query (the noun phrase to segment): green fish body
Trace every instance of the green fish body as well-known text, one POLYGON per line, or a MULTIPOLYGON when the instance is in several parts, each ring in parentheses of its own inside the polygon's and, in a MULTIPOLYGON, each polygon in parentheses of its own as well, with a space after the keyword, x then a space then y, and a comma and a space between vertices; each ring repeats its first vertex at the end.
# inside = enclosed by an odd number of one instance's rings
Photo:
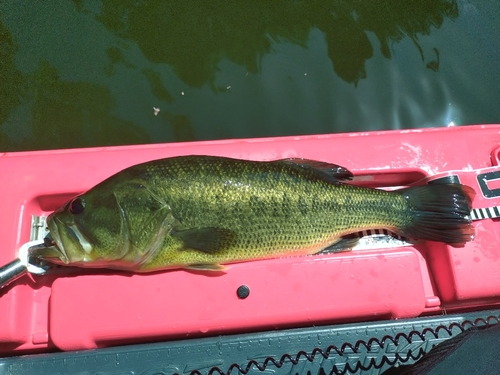
POLYGON ((221 264, 294 255, 312 254, 331 248, 352 247, 352 241, 346 240, 346 235, 366 229, 387 229, 404 236, 450 243, 465 243, 473 238, 474 230, 468 218, 473 189, 462 185, 426 185, 391 192, 351 185, 341 181, 352 178, 351 172, 337 165, 301 159, 289 159, 267 162, 250 161, 208 156, 182 156, 152 161, 130 167, 110 177, 85 193, 76 197, 48 217, 48 224, 55 246, 39 253, 39 257, 56 263, 88 267, 102 267, 141 272, 178 268, 214 270, 221 269, 221 264))

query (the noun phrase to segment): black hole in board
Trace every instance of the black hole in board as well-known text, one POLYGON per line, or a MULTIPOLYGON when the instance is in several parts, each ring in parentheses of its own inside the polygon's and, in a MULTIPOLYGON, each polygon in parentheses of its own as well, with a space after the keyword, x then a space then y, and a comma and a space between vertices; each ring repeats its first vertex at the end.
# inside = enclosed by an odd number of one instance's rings
POLYGON ((249 287, 245 285, 241 285, 237 290, 237 294, 238 298, 243 299, 247 298, 249 296, 250 292, 250 291, 249 287))

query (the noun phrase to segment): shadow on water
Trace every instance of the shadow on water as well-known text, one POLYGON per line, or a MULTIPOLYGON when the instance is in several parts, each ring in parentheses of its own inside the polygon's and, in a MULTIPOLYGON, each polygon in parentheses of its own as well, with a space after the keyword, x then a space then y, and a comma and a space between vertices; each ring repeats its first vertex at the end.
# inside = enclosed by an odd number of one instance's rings
POLYGON ((4 48, 0 49, 0 76, 6 78, 0 86, 0 99, 2 111, 0 111, 0 124, 3 124, 8 115, 27 97, 31 103, 31 118, 32 128, 20 135, 19 142, 7 138, 4 132, 0 130, 0 151, 32 150, 46 148, 88 147, 94 145, 97 139, 98 145, 116 145, 136 143, 148 143, 150 139, 145 130, 131 122, 121 119, 110 114, 114 106, 114 100, 108 89, 104 86, 83 82, 70 82, 61 80, 55 68, 45 61, 41 61, 36 71, 29 75, 23 75, 15 68, 14 61, 15 46, 9 34, 0 22, 0 32, 4 48))
MULTIPOLYGON (((214 93, 220 91, 215 82, 222 60, 226 59, 254 74, 260 73, 262 58, 273 51, 273 44, 284 41, 306 48, 311 31, 316 28, 325 36, 327 52, 335 73, 344 81, 354 85, 367 76, 364 64, 374 55, 374 48, 379 48, 385 58, 391 59, 391 44, 409 36, 419 51, 423 64, 433 71, 439 71, 439 50, 434 48, 435 55, 427 61, 417 38, 441 27, 445 19, 454 19, 459 15, 456 1, 432 0, 405 2, 393 0, 365 1, 273 1, 256 3, 245 1, 220 2, 203 0, 162 2, 153 0, 113 0, 102 2, 99 9, 87 9, 88 2, 74 0, 75 12, 95 19, 116 38, 135 43, 150 63, 169 65, 180 80, 193 88, 210 87, 214 93), (374 35, 379 42, 376 47, 368 34, 374 35)), ((15 57, 18 46, 0 17, 0 103, 0 151, 11 151, 145 143, 156 141, 138 121, 123 119, 113 113, 116 103, 110 89, 104 84, 62 79, 51 62, 41 60, 34 71, 24 73, 16 68, 15 57), (6 120, 15 111, 23 111, 15 123, 5 126, 6 120)), ((125 43, 118 43, 106 49, 108 62, 101 70, 105 76, 111 76, 122 66, 138 70, 149 87, 153 97, 164 103, 172 103, 174 98, 158 71, 152 68, 139 67, 127 57, 125 43)), ((170 130, 176 141, 195 140, 195 134, 190 118, 183 114, 175 114, 163 109, 158 117, 170 125, 170 130)))
MULTIPOLYGON (((0 17, 0 75, 1 79, 0 90, 0 103, 1 108, 0 113, 0 125, 3 124, 12 110, 21 104, 21 97, 23 93, 23 85, 24 87, 23 75, 15 68, 14 58, 17 48, 10 33, 2 23, 0 17)), ((6 134, 2 131, 0 131, 0 145, 3 149, 8 144, 6 134)))
MULTIPOLYGON (((375 33, 385 58, 391 58, 390 43, 399 41, 406 36, 411 38, 424 61, 423 51, 418 42, 418 34, 425 35, 431 33, 431 27, 440 28, 445 18, 453 19, 459 16, 456 1, 432 0, 405 2, 394 0, 364 1, 333 1, 329 0, 303 1, 275 1, 254 3, 246 1, 218 2, 200 0, 187 2, 182 1, 159 2, 154 0, 136 1, 111 0, 103 3, 102 11, 96 18, 116 35, 135 41, 147 58, 152 62, 169 64, 183 81, 192 86, 199 87, 207 83, 214 85, 219 60, 226 58, 253 73, 259 72, 259 62, 263 55, 271 51, 273 41, 285 40, 305 47, 311 30, 316 27, 325 34, 328 45, 328 55, 338 76, 348 82, 356 84, 359 79, 366 78, 365 63, 373 54, 373 46, 366 32, 375 33)), ((85 11, 80 1, 76 1, 81 11, 85 11)), ((430 69, 437 70, 435 60, 430 69)))
POLYGON ((56 69, 43 60, 33 75, 33 86, 31 94, 36 96, 32 110, 33 131, 28 140, 34 147, 38 143, 64 146, 68 140, 72 140, 72 147, 84 147, 91 144, 90 134, 104 145, 116 145, 138 142, 148 142, 149 138, 144 130, 130 122, 110 115, 110 111, 113 109, 114 101, 108 89, 104 86, 82 82, 64 82, 59 79, 56 69), (92 129, 88 125, 92 123, 92 129))

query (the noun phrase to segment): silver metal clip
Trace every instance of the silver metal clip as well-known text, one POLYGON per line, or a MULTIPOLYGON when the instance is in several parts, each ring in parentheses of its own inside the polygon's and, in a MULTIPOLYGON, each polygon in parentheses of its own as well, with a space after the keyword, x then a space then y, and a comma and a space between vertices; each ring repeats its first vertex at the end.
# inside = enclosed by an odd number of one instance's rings
POLYGON ((18 258, 0 268, 0 288, 3 288, 24 275, 28 273, 35 274, 44 274, 50 266, 48 264, 44 264, 31 257, 31 253, 38 248, 42 247, 46 247, 46 245, 38 240, 36 241, 31 241, 24 244, 18 251, 18 258))

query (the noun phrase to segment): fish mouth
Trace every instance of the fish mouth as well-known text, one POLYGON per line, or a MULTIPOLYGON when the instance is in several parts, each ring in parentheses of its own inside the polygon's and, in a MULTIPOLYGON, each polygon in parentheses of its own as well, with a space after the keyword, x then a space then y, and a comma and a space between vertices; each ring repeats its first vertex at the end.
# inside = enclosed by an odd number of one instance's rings
POLYGON ((92 251, 92 247, 86 238, 74 223, 64 223, 61 219, 54 215, 49 215, 47 222, 49 233, 45 240, 46 244, 50 246, 45 248, 37 249, 35 257, 57 264, 66 264, 78 262, 85 259, 85 255, 92 251))
POLYGON ((55 221, 58 219, 50 215, 47 219, 47 225, 49 229, 49 233, 44 240, 46 247, 36 249, 33 255, 37 258, 56 263, 69 264, 69 259, 66 252, 62 242, 57 223, 55 221))

